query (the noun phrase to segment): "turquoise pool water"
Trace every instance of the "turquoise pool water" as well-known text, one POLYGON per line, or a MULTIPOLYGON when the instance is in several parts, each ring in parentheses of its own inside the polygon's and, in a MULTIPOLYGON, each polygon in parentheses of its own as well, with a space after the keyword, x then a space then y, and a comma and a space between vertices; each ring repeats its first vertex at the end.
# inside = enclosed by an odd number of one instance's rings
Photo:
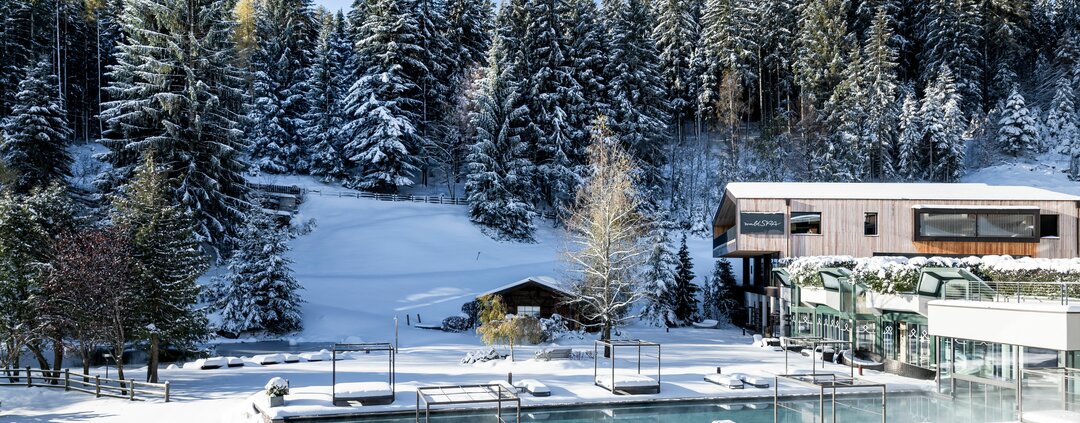
MULTIPOLYGON (((708 423, 719 420, 729 420, 739 423, 774 423, 774 414, 772 398, 758 400, 694 402, 673 402, 627 405, 601 405, 582 407, 527 408, 522 410, 522 422, 577 423, 594 422, 708 423)), ((1014 402, 1009 400, 973 401, 921 394, 893 394, 888 399, 886 410, 888 423, 919 423, 930 422, 953 423, 981 423, 1015 421, 1014 402)), ((868 423, 881 422, 881 397, 837 397, 836 422, 868 423)), ((820 422, 818 401, 814 399, 790 399, 782 402, 788 407, 779 409, 779 423, 803 423, 820 422)), ((475 423, 496 421, 493 410, 473 413, 432 413, 431 422, 446 423, 475 423)), ((401 423, 414 421, 414 415, 406 415, 340 420, 334 421, 364 423, 401 423)), ((826 397, 824 422, 833 422, 831 401, 826 397)), ((504 420, 514 422, 512 410, 504 410, 504 420)))

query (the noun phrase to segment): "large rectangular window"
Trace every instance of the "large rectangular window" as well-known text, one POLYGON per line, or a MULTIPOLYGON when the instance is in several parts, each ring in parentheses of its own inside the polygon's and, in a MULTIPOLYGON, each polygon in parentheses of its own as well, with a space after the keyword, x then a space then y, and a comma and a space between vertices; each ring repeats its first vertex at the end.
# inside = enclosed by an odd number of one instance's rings
POLYGON ((1004 242, 1013 241, 1034 242, 1038 240, 1040 219, 1037 211, 984 210, 916 210, 916 240, 965 241, 991 241, 1004 242))
POLYGON ((791 234, 821 234, 821 212, 792 212, 790 220, 790 230, 791 234))
POLYGON ((529 315, 538 316, 540 313, 540 306, 518 306, 516 314, 520 316, 529 315))

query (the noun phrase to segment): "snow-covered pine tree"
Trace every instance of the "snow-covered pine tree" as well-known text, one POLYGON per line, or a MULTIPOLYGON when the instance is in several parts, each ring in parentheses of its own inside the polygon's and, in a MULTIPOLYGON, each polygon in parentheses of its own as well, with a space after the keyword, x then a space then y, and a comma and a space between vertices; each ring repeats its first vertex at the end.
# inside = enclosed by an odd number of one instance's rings
POLYGON ((1038 136, 1035 119, 1027 107, 1023 96, 1015 86, 1009 95, 1001 118, 998 123, 999 127, 997 141, 1005 153, 1014 156, 1025 154, 1034 153, 1037 148, 1036 144, 1038 136))
POLYGON ((71 157, 67 149, 72 133, 66 121, 66 110, 56 91, 57 80, 52 71, 51 59, 45 58, 26 71, 26 79, 19 83, 14 106, 3 127, 5 136, 0 146, 0 158, 16 176, 13 189, 25 193, 34 187, 65 182, 65 178, 70 175, 71 157))
POLYGON ((264 333, 280 335, 296 332, 302 329, 302 319, 300 305, 304 302, 296 292, 303 287, 294 279, 290 266, 292 262, 286 255, 289 250, 288 242, 291 236, 287 229, 279 226, 272 220, 270 215, 259 209, 252 209, 243 227, 240 245, 228 265, 228 272, 214 281, 215 306, 221 313, 221 330, 235 334, 264 333))
POLYGON ((17 367, 22 353, 29 344, 42 338, 43 323, 34 299, 38 292, 40 282, 49 261, 50 236, 35 216, 35 211, 11 190, 0 190, 0 333, 6 346, 0 351, 0 362, 10 367, 17 367))
POLYGON ((954 76, 956 88, 962 102, 960 106, 961 110, 969 110, 973 112, 982 105, 982 75, 980 63, 984 59, 980 43, 981 27, 983 16, 982 0, 931 0, 919 3, 921 20, 917 23, 916 36, 923 46, 918 55, 921 66, 921 79, 927 83, 934 80, 944 66, 948 66, 954 76))
POLYGON ((723 258, 716 261, 714 266, 713 273, 709 281, 709 287, 706 288, 710 294, 708 299, 702 308, 706 311, 708 317, 723 322, 730 322, 736 302, 735 299, 735 287, 736 281, 732 266, 728 259, 723 258))
POLYGON ((670 105, 677 140, 681 142, 684 137, 684 122, 696 114, 696 89, 698 85, 694 80, 693 57, 701 32, 699 23, 694 9, 694 2, 685 0, 663 0, 654 6, 658 9, 657 24, 653 32, 659 54, 661 74, 666 92, 666 99, 670 105))
POLYGON ((585 102, 580 85, 572 79, 570 65, 565 54, 564 37, 559 16, 566 13, 565 4, 562 0, 532 0, 525 3, 526 30, 521 50, 529 77, 523 89, 528 91, 527 104, 529 127, 523 135, 532 154, 531 158, 536 167, 536 189, 542 199, 560 211, 568 209, 578 188, 583 157, 574 142, 585 137, 585 127, 574 127, 569 115, 571 110, 580 110, 585 102))
POLYGON ((896 170, 898 178, 905 180, 921 180, 926 178, 926 173, 923 164, 927 149, 923 147, 923 130, 919 121, 919 102, 914 93, 910 91, 904 96, 899 119, 899 133, 897 143, 897 159, 896 170))
POLYGON ((105 103, 102 114, 108 124, 103 144, 110 150, 102 157, 114 167, 97 182, 107 190, 115 190, 131 178, 145 151, 154 150, 170 189, 169 204, 177 204, 196 221, 198 241, 213 248, 228 247, 233 238, 236 222, 242 219, 247 201, 242 173, 246 166, 240 154, 244 147, 238 121, 241 117, 243 76, 232 64, 234 58, 230 4, 228 0, 133 0, 126 3, 121 21, 126 35, 118 46, 117 63, 109 74, 111 80, 107 92, 112 100, 105 103))
POLYGON ((720 114, 727 113, 735 113, 729 103, 728 91, 724 85, 732 74, 737 78, 748 79, 750 73, 748 59, 753 55, 756 48, 741 30, 750 17, 745 15, 746 9, 737 5, 731 0, 707 0, 700 19, 701 25, 701 36, 697 46, 695 63, 700 85, 697 89, 697 112, 700 119, 710 122, 728 120, 720 114))
POLYGON ((123 194, 113 199, 114 212, 113 221, 129 234, 138 284, 136 325, 132 330, 135 336, 147 340, 150 346, 147 381, 157 383, 160 346, 164 343, 185 349, 204 339, 207 334, 207 321, 204 310, 195 307, 201 291, 197 281, 208 268, 208 259, 201 251, 193 220, 182 206, 172 205, 164 174, 160 173, 152 152, 148 152, 123 194))
POLYGON ((683 233, 677 258, 672 296, 674 300, 674 317, 683 324, 691 323, 698 318, 699 302, 697 298, 697 294, 700 288, 692 282, 695 276, 693 272, 693 265, 686 242, 686 234, 683 233))
POLYGON ((672 325, 678 322, 675 315, 676 307, 676 275, 675 270, 679 263, 671 244, 670 231, 674 224, 665 218, 661 218, 653 224, 652 233, 649 240, 651 246, 643 267, 642 284, 645 291, 644 306, 642 313, 642 318, 658 326, 667 325, 672 325))
POLYGON ((960 109, 961 99, 957 91, 957 86, 951 70, 945 65, 926 90, 919 112, 919 121, 922 132, 921 138, 926 140, 925 149, 920 152, 926 156, 923 160, 928 170, 929 179, 934 182, 956 182, 962 172, 965 152, 963 139, 964 123, 963 113, 960 109))
POLYGON ((343 149, 345 144, 342 130, 345 120, 344 106, 345 84, 348 74, 345 69, 350 56, 351 46, 348 33, 346 32, 344 15, 340 11, 336 15, 323 11, 317 16, 321 26, 315 45, 312 64, 308 71, 306 102, 308 109, 304 116, 304 127, 301 134, 309 144, 309 173, 327 182, 342 180, 348 176, 346 160, 343 149))
MULTIPOLYGON (((598 16, 599 12, 595 0, 569 0, 568 10, 564 17, 562 25, 566 30, 566 55, 570 66, 571 78, 581 86, 581 94, 585 101, 578 110, 568 110, 573 128, 589 128, 596 116, 602 111, 607 109, 604 69, 608 66, 608 58, 606 52, 605 26, 598 16)), ((574 143, 580 156, 584 158, 584 151, 589 141, 589 133, 588 129, 574 143)))
POLYGON ((1059 81, 1045 121, 1046 133, 1046 144, 1059 152, 1068 154, 1074 142, 1080 142, 1080 118, 1075 107, 1075 90, 1071 83, 1071 77, 1061 77, 1059 81))
POLYGON ((870 168, 866 175, 873 180, 891 180, 896 179, 893 150, 896 144, 897 135, 897 123, 899 114, 897 93, 898 89, 897 76, 898 61, 897 50, 893 44, 896 37, 890 22, 894 21, 885 6, 880 6, 874 18, 864 47, 865 69, 868 80, 868 97, 866 113, 870 168))
POLYGON ((414 185, 419 169, 417 155, 428 142, 419 131, 418 125, 423 121, 424 93, 420 85, 420 78, 427 73, 417 18, 414 13, 417 3, 413 0, 375 0, 368 6, 366 18, 361 31, 365 36, 357 46, 357 62, 364 65, 363 74, 349 89, 345 108, 349 121, 345 127, 347 142, 344 148, 347 157, 356 167, 348 186, 382 192, 396 192, 399 187, 414 185))
POLYGON ((651 35, 652 24, 649 9, 643 0, 619 0, 608 27, 609 53, 609 68, 605 73, 611 77, 607 84, 610 102, 610 126, 626 149, 637 161, 640 174, 638 181, 641 191, 649 204, 657 204, 663 179, 660 169, 664 166, 666 146, 668 141, 667 127, 669 106, 664 99, 664 89, 658 66, 660 62, 651 35))
POLYGON ((532 222, 534 213, 532 205, 528 200, 531 184, 529 176, 531 165, 526 147, 520 136, 523 128, 517 124, 525 111, 514 106, 520 81, 513 80, 504 67, 504 54, 508 53, 502 42, 502 37, 497 37, 490 52, 489 65, 475 114, 471 117, 477 130, 477 140, 470 148, 468 158, 468 175, 465 189, 470 203, 470 217, 472 221, 490 228, 496 232, 496 237, 524 240, 531 239, 535 227, 532 222))
POLYGON ((258 44, 250 61, 254 72, 254 97, 249 119, 252 126, 248 134, 253 164, 262 170, 273 173, 306 172, 308 167, 306 147, 303 134, 304 121, 303 116, 309 107, 305 102, 305 94, 308 89, 306 72, 310 62, 308 56, 311 51, 314 27, 311 15, 311 0, 264 0, 256 4, 256 37, 258 44))
POLYGON ((447 18, 447 41, 450 47, 451 63, 456 67, 449 73, 459 79, 468 74, 469 69, 485 64, 492 40, 493 22, 493 4, 486 0, 446 0, 447 18))
POLYGON ((797 46, 794 67, 795 80, 801 88, 802 96, 808 100, 806 105, 820 109, 843 78, 845 54, 847 27, 845 19, 849 2, 841 0, 807 0, 802 9, 799 29, 796 41, 797 46))
POLYGON ((411 76, 416 79, 420 92, 420 107, 418 111, 419 120, 414 123, 424 143, 418 156, 421 171, 418 175, 422 184, 427 185, 431 169, 436 163, 446 167, 455 160, 457 138, 447 136, 448 125, 455 96, 454 73, 458 68, 458 64, 454 62, 456 49, 449 43, 445 0, 412 0, 413 6, 408 13, 415 14, 418 34, 417 45, 420 49, 417 58, 425 71, 411 76))
POLYGON ((819 143, 818 151, 812 156, 816 159, 810 164, 812 179, 820 181, 839 181, 848 182, 868 179, 872 157, 870 157, 870 130, 868 126, 869 96, 862 55, 858 47, 854 47, 849 53, 847 63, 842 74, 843 80, 836 85, 830 98, 824 105, 826 119, 830 132, 819 143))

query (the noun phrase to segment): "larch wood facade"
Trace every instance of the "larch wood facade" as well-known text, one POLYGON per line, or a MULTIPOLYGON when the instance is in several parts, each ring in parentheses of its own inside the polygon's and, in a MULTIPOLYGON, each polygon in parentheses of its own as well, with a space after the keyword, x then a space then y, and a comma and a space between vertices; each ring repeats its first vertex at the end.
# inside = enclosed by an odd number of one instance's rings
MULTIPOLYGON (((1016 200, 1007 198, 1009 190, 1003 190, 1001 199, 957 200, 941 198, 944 194, 933 192, 934 185, 955 189, 963 184, 917 184, 926 187, 926 199, 851 198, 860 194, 849 194, 840 198, 825 198, 831 195, 822 191, 823 185, 843 189, 843 184, 807 184, 807 198, 754 198, 771 196, 768 183, 758 183, 749 188, 742 187, 737 194, 728 189, 714 221, 714 257, 748 257, 763 256, 788 257, 834 255, 848 255, 858 257, 882 255, 1006 255, 1059 258, 1076 257, 1078 253, 1078 198, 1047 191, 1046 200, 1016 200), (916 240, 915 218, 918 208, 927 205, 955 209, 974 208, 989 210, 1025 207, 1038 210, 1040 214, 1058 216, 1057 237, 1038 238, 1034 240, 996 241, 916 240), (743 213, 772 213, 784 215, 783 234, 763 234, 743 233, 739 230, 743 213), (793 212, 817 212, 821 214, 819 234, 792 234, 789 222, 793 212), (863 229, 865 213, 877 213, 877 235, 865 235, 863 229)), ((881 196, 887 196, 890 187, 903 184, 867 184, 881 187, 881 196)), ((983 190, 992 195, 994 186, 983 190)), ((1039 197, 1036 192, 1026 198, 1039 197)))

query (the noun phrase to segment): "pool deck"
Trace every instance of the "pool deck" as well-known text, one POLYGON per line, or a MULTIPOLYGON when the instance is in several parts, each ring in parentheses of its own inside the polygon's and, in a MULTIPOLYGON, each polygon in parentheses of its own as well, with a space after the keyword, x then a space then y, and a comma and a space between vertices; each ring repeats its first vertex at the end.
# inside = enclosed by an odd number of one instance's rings
MULTIPOLYGON (((465 352, 461 349, 434 347, 409 349, 403 348, 398 356, 396 398, 393 404, 373 406, 332 406, 329 385, 294 386, 284 406, 271 408, 267 397, 261 392, 247 398, 250 409, 259 420, 270 422, 302 421, 335 418, 359 418, 380 415, 403 414, 412 415, 416 408, 415 389, 420 386, 474 384, 506 379, 512 371, 514 380, 537 379, 551 389, 550 397, 534 397, 526 393, 520 393, 522 408, 684 401, 772 402, 775 387, 761 388, 729 389, 705 381, 703 376, 716 372, 718 366, 724 374, 740 373, 772 379, 784 373, 785 352, 751 346, 752 339, 737 331, 708 329, 686 329, 665 333, 656 331, 663 344, 663 359, 660 394, 616 395, 593 384, 593 360, 533 360, 530 348, 518 348, 516 362, 503 361, 464 365, 456 363, 465 352)), ((886 384, 888 394, 932 391, 934 382, 914 379, 869 370, 855 377, 873 383, 886 384)), ((780 380, 779 391, 783 397, 818 396, 818 390, 803 384, 780 380)), ((812 359, 790 352, 787 373, 810 372, 812 359)), ((360 360, 349 360, 338 364, 353 372, 349 377, 378 377, 366 372, 360 360)), ((850 367, 817 361, 817 371, 849 374, 850 367)), ((464 411, 482 409, 494 410, 494 405, 482 407, 470 406, 440 406, 439 410, 464 411)), ((619 358, 616 371, 634 372, 637 364, 619 358)), ((880 393, 880 389, 842 389, 837 394, 880 393)), ((590 342, 563 344, 578 350, 592 350, 590 342)), ((648 360, 643 358, 642 373, 649 374, 656 369, 647 367, 648 360)), ((639 331, 646 340, 649 330, 639 331)))

